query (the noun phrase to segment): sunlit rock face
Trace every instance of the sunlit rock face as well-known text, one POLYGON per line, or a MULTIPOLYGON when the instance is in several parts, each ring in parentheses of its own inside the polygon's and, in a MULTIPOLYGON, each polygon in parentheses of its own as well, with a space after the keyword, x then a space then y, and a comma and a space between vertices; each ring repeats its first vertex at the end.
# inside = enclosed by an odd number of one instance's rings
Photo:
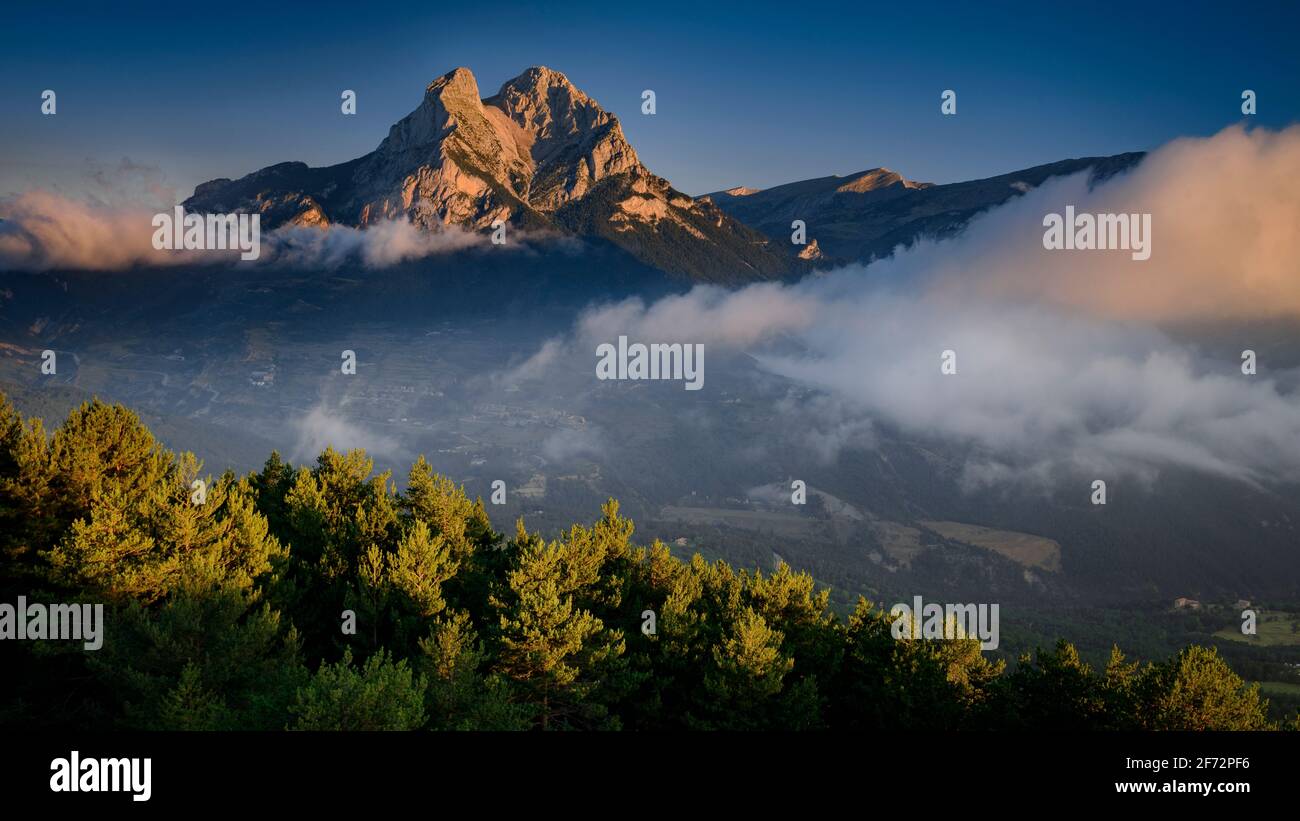
POLYGON ((504 84, 495 95, 483 100, 475 77, 467 68, 457 68, 430 83, 418 108, 394 125, 374 152, 344 164, 314 169, 300 163, 282 163, 235 180, 221 179, 201 184, 185 205, 196 212, 255 211, 262 214, 264 229, 293 225, 324 227, 334 223, 361 227, 385 220, 404 219, 431 231, 451 224, 473 230, 485 230, 499 220, 527 229, 541 229, 606 239, 665 272, 701 281, 740 282, 802 272, 805 260, 705 202, 693 200, 641 165, 618 120, 556 70, 536 66, 504 84))

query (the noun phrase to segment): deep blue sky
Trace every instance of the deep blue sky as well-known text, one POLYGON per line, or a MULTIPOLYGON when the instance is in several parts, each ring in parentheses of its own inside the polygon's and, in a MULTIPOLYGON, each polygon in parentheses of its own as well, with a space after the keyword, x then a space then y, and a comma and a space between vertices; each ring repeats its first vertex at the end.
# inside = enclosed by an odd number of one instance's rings
POLYGON ((763 186, 884 165, 917 180, 944 182, 981 177, 1068 157, 1148 149, 1178 135, 1205 135, 1240 119, 1240 92, 1249 87, 1260 95, 1256 123, 1279 127, 1300 120, 1299 3, 1023 3, 931 2, 720 6, 697 3, 569 4, 549 12, 511 3, 310 3, 171 3, 116 9, 113 4, 9 3, 0 22, 0 195, 31 187, 88 188, 87 172, 129 160, 158 169, 185 196, 197 182, 295 158, 316 165, 345 161, 375 148, 391 124, 416 106, 428 81, 459 65, 472 68, 484 97, 531 64, 558 69, 620 118, 643 163, 692 195, 735 185, 763 186), (359 92, 358 116, 341 116, 339 94, 346 87, 359 92), (58 92, 58 115, 40 115, 40 92, 47 87, 58 92), (658 93, 658 114, 640 115, 640 92, 649 87, 658 93), (958 91, 957 117, 939 114, 941 90, 958 91))

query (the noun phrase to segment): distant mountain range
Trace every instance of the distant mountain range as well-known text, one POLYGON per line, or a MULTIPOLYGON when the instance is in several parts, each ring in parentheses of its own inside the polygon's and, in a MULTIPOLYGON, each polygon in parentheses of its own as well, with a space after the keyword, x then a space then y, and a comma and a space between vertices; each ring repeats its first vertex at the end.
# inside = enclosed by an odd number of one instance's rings
POLYGON ((960 231, 975 215, 1039 185, 1051 177, 1091 170, 1094 180, 1103 179, 1131 167, 1144 156, 1141 152, 1066 160, 981 180, 939 185, 911 181, 886 168, 876 168, 843 177, 832 176, 784 184, 770 189, 734 188, 699 198, 710 200, 729 215, 775 239, 789 242, 793 220, 805 221, 810 245, 816 240, 818 253, 808 255, 839 262, 866 262, 889 255, 898 245, 908 246, 919 237, 945 237, 960 231))
POLYGON ((282 226, 365 226, 384 219, 405 219, 432 231, 451 224, 480 231, 499 219, 524 230, 546 230, 609 241, 647 265, 680 279, 729 284, 796 276, 819 266, 878 258, 922 236, 943 236, 959 230, 976 214, 1057 175, 1092 169, 1095 175, 1109 175, 1135 164, 1142 154, 1068 160, 983 180, 945 185, 912 182, 885 168, 791 183, 766 190, 738 188, 699 197, 685 195, 642 165, 617 120, 557 71, 536 66, 504 84, 496 95, 483 99, 471 71, 460 67, 430 83, 418 108, 395 125, 374 152, 338 165, 314 169, 299 161, 276 164, 235 180, 219 179, 200 184, 183 206, 195 212, 260 212, 264 230, 282 226), (791 221, 804 220, 810 242, 805 246, 790 243, 791 221))

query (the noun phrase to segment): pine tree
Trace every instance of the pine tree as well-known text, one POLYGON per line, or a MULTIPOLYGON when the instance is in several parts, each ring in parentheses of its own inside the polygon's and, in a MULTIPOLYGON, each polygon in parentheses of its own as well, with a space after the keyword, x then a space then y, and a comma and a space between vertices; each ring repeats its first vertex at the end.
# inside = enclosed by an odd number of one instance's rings
POLYGON ((1130 731, 1141 728, 1141 718, 1139 714, 1139 698, 1138 687, 1140 676, 1138 663, 1128 663, 1118 646, 1113 646, 1103 675, 1102 686, 1102 696, 1105 706, 1107 718, 1106 729, 1130 731))
POLYGON ((1103 683, 1088 664, 1081 660, 1076 647, 1061 639, 1053 651, 1038 650, 1036 657, 1022 656, 1018 668, 998 681, 1002 701, 999 718, 1004 724, 1025 729, 1048 727, 1074 730, 1102 729, 1110 722, 1103 683))
MULTIPOLYGON (((391 622, 387 614, 389 587, 384 570, 384 555, 393 547, 401 531, 396 498, 389 472, 373 475, 373 462, 361 449, 341 454, 327 447, 312 469, 299 468, 284 499, 285 530, 295 556, 276 595, 296 623, 337 626, 344 610, 360 605, 367 609, 365 627, 372 649, 380 647, 385 623, 391 622)), ((321 630, 309 636, 305 648, 310 657, 335 657, 344 638, 338 632, 321 630)))
POLYGON ((252 591, 232 585, 186 584, 158 607, 147 608, 135 602, 106 613, 106 635, 101 650, 85 654, 90 671, 109 689, 122 714, 122 725, 134 729, 276 729, 284 727, 293 690, 305 681, 306 671, 301 662, 299 634, 252 591))
POLYGON ((713 668, 704 677, 705 702, 702 719, 692 723, 702 729, 770 729, 778 705, 777 698, 782 692, 785 678, 794 665, 793 660, 781 653, 782 634, 768 625, 763 617, 751 607, 747 607, 732 624, 725 640, 718 646, 713 647, 713 668))
POLYGON ((197 664, 189 663, 181 671, 180 678, 175 687, 166 693, 155 708, 158 728, 172 730, 199 731, 222 730, 230 727, 234 723, 222 697, 203 686, 201 670, 197 664))
POLYGON ((67 525, 87 515, 96 499, 112 492, 129 499, 148 495, 169 482, 175 471, 172 455, 162 447, 134 413, 120 405, 107 405, 95 400, 74 410, 52 436, 49 448, 50 487, 57 502, 58 519, 67 525))
POLYGON ((295 717, 291 728, 297 730, 374 731, 379 730, 415 730, 425 724, 424 696, 427 683, 423 677, 414 674, 405 660, 393 661, 384 650, 372 656, 359 668, 354 666, 351 651, 346 649, 342 660, 336 664, 322 666, 305 686, 299 689, 290 711, 295 717))
POLYGON ((65 537, 47 554, 50 580, 61 587, 102 595, 116 601, 131 599, 147 603, 159 601, 187 580, 197 579, 249 588, 260 575, 269 573, 284 550, 270 534, 265 519, 256 512, 248 484, 227 475, 210 485, 204 505, 192 504, 188 477, 193 469, 191 460, 184 460, 159 477, 153 486, 131 490, 109 485, 95 492, 86 516, 74 522, 65 537))
POLYGON ((515 542, 516 568, 509 573, 507 586, 492 597, 492 604, 499 614, 500 653, 496 668, 515 681, 527 701, 535 705, 541 728, 601 726, 608 723, 606 707, 594 698, 604 677, 616 664, 625 647, 621 632, 606 629, 600 619, 574 605, 574 591, 587 579, 582 570, 585 565, 561 542, 549 542, 525 531, 521 520, 515 542))
POLYGON ((511 688, 500 674, 482 672, 489 657, 476 635, 467 612, 455 611, 437 618, 429 633, 419 644, 421 652, 419 667, 428 680, 427 702, 431 725, 435 729, 462 730, 523 730, 532 726, 534 719, 530 705, 511 702, 511 688))
POLYGON ((496 539, 481 501, 471 502, 462 488, 446 478, 434 473, 424 457, 420 455, 408 474, 407 487, 400 500, 401 509, 412 519, 422 521, 429 527, 431 535, 440 537, 447 546, 453 560, 460 564, 467 563, 475 551, 492 546, 496 539))
POLYGON ((456 574, 459 564, 451 546, 442 535, 435 536, 424 521, 416 520, 398 542, 396 550, 387 557, 387 572, 392 586, 404 599, 406 609, 423 620, 440 614, 447 605, 442 593, 442 585, 456 574))
POLYGON ((1001 662, 991 663, 982 655, 979 639, 963 638, 937 640, 894 638, 892 629, 894 618, 861 597, 845 629, 845 657, 832 688, 831 726, 848 729, 959 729, 983 722, 995 695, 992 686, 1005 667, 1001 662))
POLYGON ((1213 648, 1190 646, 1165 663, 1153 665, 1145 671, 1139 687, 1143 694, 1145 729, 1210 731, 1277 729, 1267 717, 1267 700, 1260 697, 1258 684, 1247 685, 1226 663, 1213 648))

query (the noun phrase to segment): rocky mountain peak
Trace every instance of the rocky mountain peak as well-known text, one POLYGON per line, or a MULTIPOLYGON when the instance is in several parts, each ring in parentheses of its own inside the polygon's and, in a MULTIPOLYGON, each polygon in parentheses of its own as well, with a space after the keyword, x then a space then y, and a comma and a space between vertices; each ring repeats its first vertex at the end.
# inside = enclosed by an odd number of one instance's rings
POLYGON ((477 81, 470 69, 466 67, 458 67, 433 80, 426 89, 426 94, 444 90, 457 91, 462 91, 475 100, 479 99, 477 81))
POLYGON ((696 278, 767 278, 787 272, 798 257, 775 251, 765 239, 710 204, 697 203, 645 168, 623 133, 619 120, 557 71, 538 65, 505 82, 494 96, 482 100, 476 78, 468 68, 457 68, 430 82, 418 107, 393 125, 374 153, 324 169, 288 162, 233 180, 216 180, 201 184, 185 206, 208 212, 241 211, 262 213, 264 229, 286 224, 322 226, 337 223, 362 227, 382 220, 405 219, 430 231, 451 224, 481 230, 501 219, 522 227, 555 229, 607 239, 650 265, 696 278))
POLYGON ((435 147, 455 130, 472 132, 464 136, 474 139, 474 130, 480 130, 485 117, 476 80, 467 68, 458 68, 434 80, 427 86, 423 100, 416 109, 391 127, 388 135, 378 148, 377 153, 393 155, 435 147))
POLYGON ((543 142, 561 142, 581 133, 600 128, 617 121, 584 93, 575 87, 564 74, 543 67, 535 67, 527 70, 517 77, 504 83, 498 93, 484 102, 500 109, 522 128, 543 142))
POLYGON ((552 211, 585 194, 602 178, 621 173, 646 174, 634 150, 625 138, 618 119, 573 85, 565 75, 545 67, 533 67, 503 84, 497 95, 483 101, 486 107, 498 109, 528 137, 527 151, 535 167, 528 200, 533 207, 543 211, 552 211))

